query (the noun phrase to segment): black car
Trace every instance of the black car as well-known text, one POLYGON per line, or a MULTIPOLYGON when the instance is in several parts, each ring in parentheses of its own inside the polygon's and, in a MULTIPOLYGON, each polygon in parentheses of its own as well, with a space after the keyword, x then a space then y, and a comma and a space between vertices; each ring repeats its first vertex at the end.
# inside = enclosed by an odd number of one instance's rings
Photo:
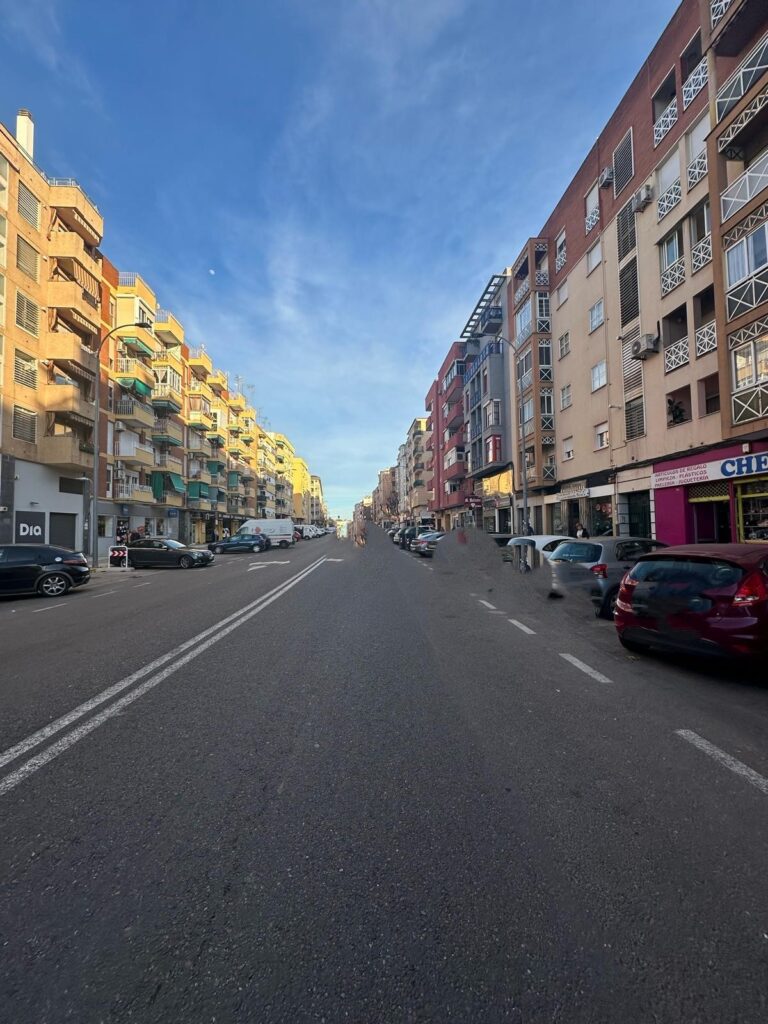
POLYGON ((83 553, 59 546, 27 544, 23 545, 0 545, 0 595, 25 594, 37 593, 47 597, 59 597, 67 593, 70 589, 87 583, 90 578, 90 567, 83 553))
POLYGON ((217 554, 243 552, 256 552, 268 549, 268 539, 262 534, 242 534, 238 533, 228 538, 213 542, 208 544, 208 550, 217 554))
POLYGON ((175 567, 186 569, 208 565, 213 562, 214 556, 210 551, 191 548, 174 539, 162 538, 147 538, 127 544, 129 566, 136 568, 153 567, 175 567))

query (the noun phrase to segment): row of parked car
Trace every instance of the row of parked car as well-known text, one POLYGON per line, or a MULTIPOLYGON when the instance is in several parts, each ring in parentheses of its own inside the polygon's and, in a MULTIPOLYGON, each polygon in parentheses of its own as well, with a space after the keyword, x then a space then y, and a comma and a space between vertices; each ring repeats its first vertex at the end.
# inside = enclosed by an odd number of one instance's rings
POLYGON ((432 526, 408 526, 406 527, 395 527, 388 530, 388 536, 392 539, 393 543, 422 557, 432 557, 439 541, 445 536, 444 532, 434 530, 432 526))

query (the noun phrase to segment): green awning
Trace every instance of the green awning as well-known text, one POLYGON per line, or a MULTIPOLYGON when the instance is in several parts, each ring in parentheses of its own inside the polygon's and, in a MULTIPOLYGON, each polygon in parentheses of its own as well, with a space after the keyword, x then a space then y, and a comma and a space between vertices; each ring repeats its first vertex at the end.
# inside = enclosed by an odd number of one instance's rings
POLYGON ((133 383, 134 389, 139 396, 144 397, 150 397, 152 393, 152 388, 140 380, 134 378, 133 383))
POLYGON ((187 491, 189 498, 193 498, 208 499, 209 495, 209 490, 208 485, 199 481, 190 481, 187 487, 187 491))
POLYGON ((134 388, 136 382, 134 378, 128 378, 119 376, 118 382, 120 386, 127 391, 129 391, 134 388))
POLYGON ((219 489, 217 495, 217 502, 227 502, 227 496, 226 491, 219 489))
POLYGON ((240 473, 237 471, 228 471, 228 489, 235 489, 238 487, 240 480, 240 473))
POLYGON ((164 478, 165 474, 161 471, 152 471, 151 486, 155 500, 162 501, 165 490, 164 478))
POLYGON ((125 345, 139 351, 143 354, 150 357, 154 357, 155 354, 149 346, 141 340, 135 337, 123 337, 122 340, 125 345))
POLYGON ((223 466, 224 464, 223 460, 217 459, 207 460, 208 471, 213 474, 217 474, 219 466, 223 466))
POLYGON ((186 486, 184 480, 179 474, 173 473, 167 473, 166 475, 171 485, 172 489, 181 494, 186 493, 186 486))

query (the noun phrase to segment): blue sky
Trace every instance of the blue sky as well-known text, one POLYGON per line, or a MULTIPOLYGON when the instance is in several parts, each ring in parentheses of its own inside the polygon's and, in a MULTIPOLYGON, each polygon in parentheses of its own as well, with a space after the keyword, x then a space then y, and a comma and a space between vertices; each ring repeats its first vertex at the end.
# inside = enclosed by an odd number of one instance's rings
POLYGON ((217 364, 253 385, 252 401, 273 427, 287 433, 324 483, 331 511, 344 513, 375 484, 377 469, 391 464, 449 344, 456 339, 489 276, 511 262, 525 239, 539 229, 676 7, 672 0, 648 0, 640 7, 626 0, 344 0, 134 0, 128 5, 92 0, 0 0, 0 120, 13 129, 17 107, 31 108, 36 124, 36 160, 49 174, 77 177, 105 214, 104 252, 122 269, 140 272, 184 323, 191 343, 205 343, 217 364))

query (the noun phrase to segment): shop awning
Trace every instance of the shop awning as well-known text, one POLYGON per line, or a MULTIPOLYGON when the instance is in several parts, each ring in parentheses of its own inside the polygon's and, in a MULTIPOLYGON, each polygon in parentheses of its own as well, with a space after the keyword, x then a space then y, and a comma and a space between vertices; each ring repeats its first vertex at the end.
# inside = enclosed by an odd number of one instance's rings
POLYGON ((179 474, 173 473, 167 473, 166 476, 173 490, 174 490, 178 493, 182 494, 186 493, 186 486, 184 480, 179 474))

